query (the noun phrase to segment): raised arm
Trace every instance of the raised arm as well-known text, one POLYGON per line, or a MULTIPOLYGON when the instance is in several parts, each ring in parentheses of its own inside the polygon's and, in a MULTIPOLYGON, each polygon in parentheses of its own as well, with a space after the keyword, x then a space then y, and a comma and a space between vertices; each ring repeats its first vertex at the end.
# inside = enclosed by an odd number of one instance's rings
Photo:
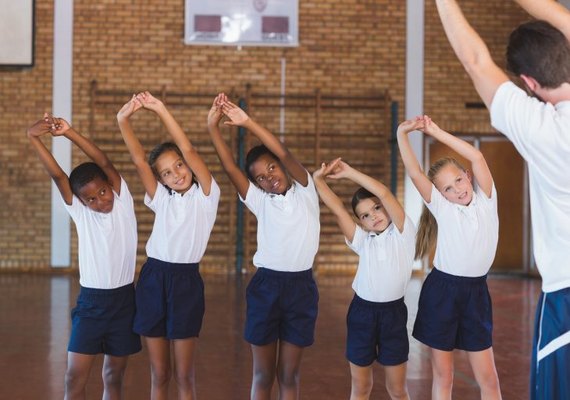
POLYGON ((209 195, 211 187, 212 177, 211 173, 205 163, 203 159, 187 137, 178 123, 163 103, 154 97, 147 91, 137 95, 137 99, 142 103, 143 107, 153 111, 158 115, 176 144, 180 149, 183 155, 185 161, 194 174, 201 187, 204 194, 209 195))
POLYGON ((487 47, 481 38, 468 22, 464 16, 456 1, 457 0, 436 0, 437 7, 442 24, 448 39, 452 47, 458 58, 471 78, 478 93, 485 104, 489 109, 493 98, 499 86, 503 83, 508 80, 507 75, 496 65, 491 56, 487 47))
POLYGON ((146 159, 146 155, 143 147, 138 139, 135 135, 130 122, 130 116, 143 107, 134 94, 133 96, 121 109, 117 114, 117 120, 124 141, 126 145, 147 194, 152 198, 154 197, 158 183, 151 168, 146 159))
POLYGON ((43 119, 39 120, 27 130, 27 135, 33 148, 44 168, 50 176, 58 188, 65 203, 71 206, 73 195, 68 176, 59 165, 51 153, 42 142, 40 136, 50 134, 51 120, 46 113, 43 119))
POLYGON ((207 123, 210 136, 219 158, 226 173, 237 190, 240 196, 245 199, 250 183, 246 175, 239 167, 236 163, 228 145, 222 136, 219 128, 219 124, 223 114, 221 110, 221 103, 225 100, 225 95, 222 93, 217 96, 213 103, 208 115, 208 119, 207 123))
POLYGON ((558 2, 553 0, 515 0, 521 7, 536 19, 546 21, 559 30, 564 34, 566 38, 570 41, 570 10, 558 2))
POLYGON ((431 202, 432 183, 423 171, 410 145, 408 135, 415 130, 423 129, 423 118, 417 116, 415 119, 402 122, 399 126, 397 132, 397 138, 400 152, 405 168, 413 183, 424 200, 429 203, 431 202))
POLYGON ((402 206, 388 188, 383 184, 377 180, 361 172, 344 162, 339 160, 336 166, 328 176, 333 179, 344 178, 349 179, 370 192, 379 198, 388 215, 400 232, 403 231, 405 219, 405 212, 402 206))
POLYGON ((337 223, 343 234, 351 243, 353 241, 356 227, 356 223, 349 213, 347 211, 341 199, 336 195, 325 181, 325 177, 331 173, 340 161, 340 157, 328 164, 323 163, 320 168, 313 173, 315 185, 320 197, 328 208, 332 211, 336 218, 337 223))
POLYGON ((423 132, 434 138, 440 142, 448 146, 470 162, 474 177, 480 187, 489 199, 490 198, 493 184, 493 179, 490 170, 482 153, 472 145, 443 130, 438 126, 428 117, 424 116, 424 123, 423 132))
POLYGON ((304 186, 308 185, 308 175, 307 171, 304 167, 274 135, 269 131, 250 118, 243 110, 236 105, 228 101, 222 102, 222 112, 231 120, 224 123, 231 125, 241 126, 247 129, 251 132, 273 153, 278 157, 293 178, 304 186))

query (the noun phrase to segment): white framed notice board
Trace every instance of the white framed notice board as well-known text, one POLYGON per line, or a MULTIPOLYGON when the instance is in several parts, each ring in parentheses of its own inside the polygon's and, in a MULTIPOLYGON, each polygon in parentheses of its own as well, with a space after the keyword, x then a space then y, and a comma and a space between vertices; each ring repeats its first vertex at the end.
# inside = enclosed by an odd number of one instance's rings
POLYGON ((34 62, 34 0, 0 0, 0 66, 12 66, 17 67, 32 66, 34 62))
POLYGON ((207 45, 261 46, 298 46, 298 0, 185 0, 185 31, 184 40, 186 44, 207 45))

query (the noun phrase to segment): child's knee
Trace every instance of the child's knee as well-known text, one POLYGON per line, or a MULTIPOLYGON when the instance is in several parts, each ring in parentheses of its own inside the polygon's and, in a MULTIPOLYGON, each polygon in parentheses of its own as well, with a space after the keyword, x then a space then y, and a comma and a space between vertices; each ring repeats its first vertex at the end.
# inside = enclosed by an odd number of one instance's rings
POLYGON ((255 370, 253 376, 253 381, 255 386, 262 388, 271 388, 273 384, 273 382, 275 378, 274 372, 270 371, 259 370, 255 370))
POLYGON ((67 393, 74 392, 82 391, 86 384, 88 379, 88 375, 81 371, 74 369, 67 369, 65 376, 65 387, 67 393))
POLYGON ((367 398, 370 396, 373 386, 373 379, 360 377, 356 377, 352 376, 352 386, 351 391, 354 396, 358 398, 367 398))
POLYGON ((122 381, 125 373, 125 368, 120 367, 108 366, 104 366, 102 370, 102 378, 105 386, 118 386, 122 385, 122 381))
POLYGON ((297 370, 292 370, 288 371, 279 371, 278 377, 279 383, 281 386, 290 387, 295 387, 299 385, 299 371, 297 370))
POLYGON ((392 400, 408 399, 408 394, 407 389, 405 384, 403 385, 389 385, 387 384, 386 388, 392 400))
POLYGON ((153 368, 155 367, 151 368, 151 378, 153 386, 162 386, 168 384, 171 378, 171 372, 170 368, 167 367, 163 368, 153 368))

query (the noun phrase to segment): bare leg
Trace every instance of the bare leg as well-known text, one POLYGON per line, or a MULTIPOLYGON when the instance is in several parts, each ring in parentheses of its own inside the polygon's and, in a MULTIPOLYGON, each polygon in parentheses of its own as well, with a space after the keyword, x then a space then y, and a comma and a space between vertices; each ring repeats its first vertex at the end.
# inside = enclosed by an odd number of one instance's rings
POLYGON ((284 341, 279 341, 279 356, 277 368, 277 377, 279 385, 279 400, 295 400, 299 398, 300 374, 300 366, 303 353, 303 348, 284 341))
POLYGON ((170 341, 163 337, 145 337, 150 362, 151 372, 151 400, 164 400, 168 399, 168 389, 171 376, 170 355, 170 341))
POLYGON ((253 357, 253 379, 251 391, 251 400, 269 400, 271 396, 271 392, 276 372, 277 346, 277 340, 276 342, 262 346, 251 345, 253 357))
POLYGON ((96 355, 90 355, 71 352, 68 352, 67 367, 65 378, 65 400, 86 399, 85 387, 96 355))
POLYGON ((407 389, 406 378, 407 362, 394 366, 385 366, 385 371, 386 387, 389 394, 392 400, 409 400, 409 395, 407 389))
POLYGON ((490 400, 502 400, 498 375, 495 367, 493 350, 491 346, 489 349, 477 352, 468 352, 469 360, 475 376, 475 378, 481 390, 481 399, 490 400))
POLYGON ((178 387, 178 400, 192 400, 196 399, 195 374, 195 358, 198 342, 197 336, 192 338, 180 339, 173 340, 174 348, 175 377, 178 387))
POLYGON ((437 350, 432 348, 431 351, 432 370, 433 374, 432 393, 432 400, 451 400, 453 382, 454 370, 453 351, 445 351, 437 350))
POLYGON ((103 400, 118 400, 122 398, 123 384, 123 378, 127 366, 128 356, 116 357, 118 356, 105 355, 102 372, 102 376, 104 385, 103 400))
POLYGON ((373 364, 363 367, 349 362, 350 366, 351 376, 351 393, 350 400, 368 400, 370 396, 373 386, 373 364))

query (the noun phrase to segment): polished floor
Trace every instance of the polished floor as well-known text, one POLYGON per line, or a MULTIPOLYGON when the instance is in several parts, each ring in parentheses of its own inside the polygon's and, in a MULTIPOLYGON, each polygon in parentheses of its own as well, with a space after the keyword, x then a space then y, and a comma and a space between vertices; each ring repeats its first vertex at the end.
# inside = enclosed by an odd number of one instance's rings
MULTIPOLYGON (((63 381, 66 364, 66 347, 70 329, 69 310, 73 307, 78 290, 77 277, 65 275, 15 275, 1 274, 0 282, 0 399, 33 400, 63 399, 63 381)), ((244 294, 247 278, 206 276, 206 317, 201 335, 197 363, 197 397, 204 400, 248 399, 251 373, 251 357, 249 347, 242 338, 245 305, 244 294)), ((541 281, 514 277, 493 276, 488 279, 494 306, 494 350, 504 400, 528 399, 528 380, 531 338, 535 306, 541 281)), ((305 352, 301 374, 301 398, 313 400, 348 399, 350 390, 350 376, 347 363, 344 358, 345 316, 352 294, 349 277, 318 277, 320 305, 315 344, 305 352)), ((429 399, 431 380, 429 351, 412 337, 408 368, 408 387, 412 399, 429 399)), ((125 399, 149 399, 150 382, 147 354, 144 350, 130 359, 125 384, 125 399)), ((465 354, 457 351, 455 355, 456 368, 453 398, 461 400, 480 399, 479 393, 465 354)), ((415 317, 417 301, 422 279, 414 276, 408 288, 406 299, 410 316, 408 327, 410 331, 415 317)), ((93 369, 88 388, 88 399, 101 399, 100 360, 93 369)), ((383 372, 381 366, 375 366, 375 384, 371 399, 389 399, 383 384, 383 372)), ((171 398, 176 399, 175 388, 171 386, 171 398)))

